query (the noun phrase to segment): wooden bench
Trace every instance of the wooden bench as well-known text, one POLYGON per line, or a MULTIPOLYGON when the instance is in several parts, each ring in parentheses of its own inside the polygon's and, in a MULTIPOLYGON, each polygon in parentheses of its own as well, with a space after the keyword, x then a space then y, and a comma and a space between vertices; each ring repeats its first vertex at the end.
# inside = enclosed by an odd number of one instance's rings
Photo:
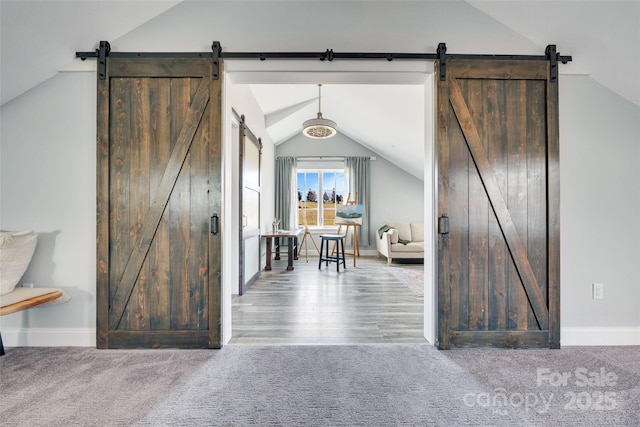
MULTIPOLYGON (((29 288, 17 287, 11 292, 4 295, 0 296, 0 316, 9 314, 32 308, 57 299, 63 296, 63 292, 55 288, 29 288)), ((5 354, 1 333, 0 334, 0 356, 5 354)))

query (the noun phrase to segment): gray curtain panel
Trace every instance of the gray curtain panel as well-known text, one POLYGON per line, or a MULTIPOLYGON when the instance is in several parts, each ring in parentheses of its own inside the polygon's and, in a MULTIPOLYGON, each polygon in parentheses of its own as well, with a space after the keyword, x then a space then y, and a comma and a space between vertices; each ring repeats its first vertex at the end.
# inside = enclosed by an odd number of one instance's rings
POLYGON ((358 240, 361 245, 370 246, 370 208, 370 157, 363 157, 347 156, 345 159, 345 169, 347 173, 349 181, 349 190, 354 198, 357 192, 357 202, 364 205, 363 224, 359 229, 358 240))
POLYGON ((280 220, 279 228, 285 230, 292 229, 295 223, 291 215, 293 199, 292 200, 293 193, 294 175, 296 167, 296 161, 295 157, 288 156, 288 157, 276 157, 275 182, 275 217, 280 220))

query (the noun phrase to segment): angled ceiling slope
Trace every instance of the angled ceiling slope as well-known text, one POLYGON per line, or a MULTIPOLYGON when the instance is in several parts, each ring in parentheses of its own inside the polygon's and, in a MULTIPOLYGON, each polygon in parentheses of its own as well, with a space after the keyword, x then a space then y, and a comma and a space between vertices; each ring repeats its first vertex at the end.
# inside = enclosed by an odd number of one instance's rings
POLYGON ((640 107, 640 1, 532 1, 494 0, 488 1, 466 0, 469 4, 540 46, 555 44, 562 50, 562 54, 572 55, 574 63, 599 83, 640 107))
POLYGON ((291 2, 263 1, 256 2, 202 1, 108 1, 104 0, 42 1, 0 0, 0 103, 3 104, 47 79, 73 61, 75 52, 90 50, 100 40, 118 41, 115 48, 121 50, 208 50, 212 39, 221 40, 226 50, 323 50, 330 47, 344 51, 365 51, 376 45, 376 51, 433 51, 438 41, 445 41, 453 53, 540 53, 548 43, 556 43, 561 53, 574 56, 574 63, 564 69, 579 70, 640 107, 640 1, 518 1, 508 0, 426 1, 334 2, 312 1, 291 2), (225 19, 212 29, 211 16, 243 16, 243 20, 225 19), (397 26, 397 31, 380 33, 378 23, 397 26), (310 10, 321 19, 306 20, 310 10), (166 31, 169 22, 176 31, 166 31), (495 24, 485 31, 489 20, 495 24))
MULTIPOLYGON (((424 159, 424 85, 362 84, 343 83, 331 84, 323 83, 322 102, 322 110, 323 116, 335 121, 339 132, 385 158, 419 179, 423 181, 424 159)), ((267 131, 272 140, 277 145, 294 138, 304 138, 301 134, 301 124, 306 120, 317 115, 317 87, 313 84, 251 84, 251 89, 257 101, 265 111, 267 131), (269 119, 275 116, 279 117, 277 121, 269 119), (311 97, 312 102, 306 101, 311 97)), ((326 144, 326 141, 316 140, 317 145, 326 144)))
MULTIPOLYGON (((238 1, 22 1, 0 0, 0 89, 2 105, 52 76, 60 69, 73 69, 75 52, 93 49, 99 40, 109 40, 116 51, 209 51, 212 40, 221 40, 225 51, 322 51, 330 47, 337 52, 434 52, 438 42, 445 41, 451 53, 541 54, 547 44, 555 43, 562 54, 573 55, 574 62, 559 69, 564 74, 586 74, 640 107, 640 1, 381 1, 377 2, 273 1, 242 2, 238 1), (379 31, 382 24, 393 27, 395 31, 379 31), (211 17, 221 17, 214 26, 211 17)), ((254 88, 276 143, 284 141, 299 131, 301 122, 316 114, 315 84, 323 82, 323 113, 335 121, 344 134, 418 176, 423 175, 405 159, 417 159, 414 142, 423 139, 422 130, 412 129, 414 112, 398 107, 373 111, 373 105, 385 99, 374 94, 385 90, 384 85, 410 86, 403 104, 410 105, 422 82, 414 78, 430 72, 424 63, 421 70, 394 70, 397 60, 386 64, 392 72, 353 69, 346 63, 316 63, 294 75, 270 66, 270 61, 258 62, 260 81, 255 80, 256 70, 235 69, 228 63, 227 71, 235 71, 233 83, 309 85, 309 93, 296 87, 288 103, 274 104, 266 89, 254 88), (377 129, 375 133, 366 133, 390 123, 400 124, 393 131, 377 129), (331 94, 332 86, 344 89, 345 95, 331 94), (364 93, 367 85, 382 85, 371 93, 364 93), (346 99, 346 94, 362 97, 363 101, 346 99), (362 87, 352 86, 354 75, 362 87)), ((391 93, 385 95, 390 108, 397 101, 391 93)))
POLYGON ((111 40, 119 38, 153 18, 165 12, 181 1, 14 1, 0 0, 0 73, 1 79, 0 92, 0 105, 5 103, 52 77, 63 67, 75 60, 75 51, 87 51, 99 40, 111 40))

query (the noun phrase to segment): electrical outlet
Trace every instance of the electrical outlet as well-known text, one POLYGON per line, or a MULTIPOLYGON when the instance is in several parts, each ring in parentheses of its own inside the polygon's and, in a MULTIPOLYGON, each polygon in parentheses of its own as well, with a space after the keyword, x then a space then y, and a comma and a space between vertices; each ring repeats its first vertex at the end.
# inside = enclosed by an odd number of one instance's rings
POLYGON ((599 299, 603 299, 604 297, 603 290, 603 286, 605 286, 601 283, 593 283, 592 290, 592 296, 594 300, 599 299))

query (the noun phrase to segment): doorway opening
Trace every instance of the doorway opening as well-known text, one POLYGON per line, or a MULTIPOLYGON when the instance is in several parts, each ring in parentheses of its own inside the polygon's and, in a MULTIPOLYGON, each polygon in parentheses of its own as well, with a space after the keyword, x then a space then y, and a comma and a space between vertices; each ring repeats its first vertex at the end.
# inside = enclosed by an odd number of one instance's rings
MULTIPOLYGON (((434 95, 433 66, 431 62, 384 64, 366 61, 341 65, 333 64, 330 72, 321 63, 314 66, 308 62, 297 62, 273 63, 266 72, 262 63, 227 60, 225 64, 225 113, 229 114, 231 108, 246 116, 249 124, 256 134, 265 133, 264 161, 261 212, 262 222, 261 227, 265 231, 273 216, 273 190, 270 177, 273 160, 287 142, 275 141, 277 145, 270 145, 273 140, 267 129, 282 127, 283 117, 305 111, 306 106, 313 109, 318 101, 311 96, 301 100, 291 100, 288 109, 267 107, 266 121, 261 129, 262 111, 255 111, 258 120, 251 116, 251 106, 244 97, 255 87, 263 88, 267 85, 276 87, 286 81, 298 86, 313 88, 319 81, 324 83, 323 108, 329 108, 328 87, 335 85, 335 92, 348 87, 389 89, 393 87, 418 93, 421 105, 418 114, 420 122, 420 154, 412 156, 422 158, 420 176, 422 196, 421 216, 424 224, 434 224, 434 180, 433 151, 434 95)), ((434 230, 425 226, 425 255, 423 267, 424 283, 424 299, 420 303, 421 316, 420 337, 430 343, 434 342, 435 328, 434 253, 435 237, 434 230)), ((233 305, 235 296, 233 292, 239 264, 234 257, 227 257, 223 262, 223 343, 234 343, 233 305)), ((384 269, 387 260, 375 260, 376 248, 373 239, 362 255, 371 256, 371 262, 367 267, 367 258, 358 259, 358 267, 347 270, 358 275, 359 282, 376 280, 360 272, 373 272, 375 268, 384 269)), ((304 271, 318 273, 317 258, 310 258, 308 264, 302 257, 296 264, 296 270, 288 275, 278 271, 277 280, 281 279, 282 293, 286 293, 287 283, 293 280, 305 281, 304 271)), ((346 284, 330 289, 318 284, 317 292, 331 304, 331 298, 349 298, 349 291, 362 294, 362 290, 349 290, 346 284)), ((309 312, 309 305, 320 304, 309 288, 295 297, 300 313, 288 315, 296 317, 309 312)), ((389 161, 375 148, 363 144, 362 150, 377 157, 376 165, 384 163, 406 174, 397 164, 389 161)), ((225 152, 233 153, 234 147, 230 143, 231 126, 226 119, 227 126, 224 147, 225 152)), ((225 213, 232 218, 236 217, 233 196, 226 199, 225 213)), ((273 307, 271 320, 286 322, 284 310, 273 307)), ((226 178, 231 186, 234 178, 233 164, 225 164, 226 178)), ((326 145, 315 148, 317 156, 333 154, 326 145)), ((225 231, 229 236, 238 236, 232 222, 225 231)), ((391 149, 399 150, 400 139, 390 141, 391 149)), ((380 225, 372 221, 371 232, 373 238, 380 225)), ((348 134, 351 143, 364 143, 356 136, 348 134)), ((334 342, 349 342, 347 337, 335 336, 334 342)), ((392 212, 378 221, 394 220, 392 212)), ((379 197, 383 199, 393 190, 388 188, 379 197)), ((224 253, 237 254, 237 245, 224 253)), ((339 322, 341 316, 333 316, 333 325, 339 322)), ((375 126, 370 122, 363 121, 360 126, 375 126)), ((345 279, 334 277, 333 280, 349 280, 345 274, 345 279)), ((408 120, 415 120, 415 115, 409 115, 408 120)), ((225 161, 229 163, 230 157, 225 155, 225 161)), ((319 320, 310 318, 310 324, 319 320)), ((252 92, 249 97, 256 97, 252 92)))

